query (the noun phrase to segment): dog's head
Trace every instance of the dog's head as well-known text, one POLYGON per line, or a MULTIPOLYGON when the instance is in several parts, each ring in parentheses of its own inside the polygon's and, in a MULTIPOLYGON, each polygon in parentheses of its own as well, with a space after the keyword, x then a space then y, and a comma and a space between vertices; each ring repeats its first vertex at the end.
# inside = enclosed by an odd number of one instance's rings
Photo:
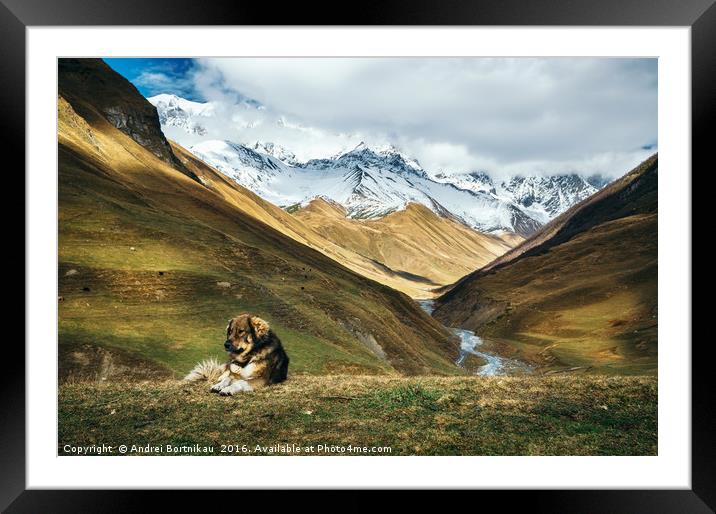
POLYGON ((241 364, 246 364, 251 358, 257 349, 261 347, 269 335, 270 329, 268 323, 259 317, 248 314, 242 314, 230 320, 227 327, 226 338, 224 345, 225 350, 230 354, 231 360, 241 364))

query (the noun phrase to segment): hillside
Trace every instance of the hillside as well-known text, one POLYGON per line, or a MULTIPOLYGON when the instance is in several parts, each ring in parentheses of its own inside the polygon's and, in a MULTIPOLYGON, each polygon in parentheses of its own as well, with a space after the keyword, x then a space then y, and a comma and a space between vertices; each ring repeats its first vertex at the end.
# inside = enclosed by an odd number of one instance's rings
POLYGON ((555 219, 521 244, 481 269, 461 279, 437 299, 434 316, 448 325, 474 330, 504 352, 549 368, 578 367, 606 373, 654 373, 657 365, 657 205, 658 161, 655 155, 629 173, 555 219))
POLYGON ((478 267, 485 265, 511 248, 509 244, 496 236, 479 233, 452 219, 441 217, 422 205, 411 203, 405 208, 378 219, 362 220, 347 218, 345 209, 338 204, 319 198, 294 212, 294 216, 330 241, 388 267, 418 282, 424 282, 427 287, 422 297, 430 297, 427 289, 451 283, 478 267))
POLYGON ((58 113, 59 199, 59 316, 60 378, 89 375, 96 379, 184 374, 196 361, 213 355, 220 356, 227 318, 248 310, 268 320, 283 341, 291 358, 291 374, 366 373, 442 374, 461 373, 453 364, 458 352, 447 331, 405 295, 359 275, 305 244, 315 235, 288 214, 268 204, 194 158, 177 145, 170 145, 161 133, 157 113, 129 83, 98 59, 60 59, 58 113))
MULTIPOLYGON (((394 268, 382 260, 378 259, 360 245, 348 244, 341 238, 332 239, 321 224, 310 223, 300 216, 294 216, 246 189, 202 161, 179 145, 172 143, 172 147, 182 164, 208 188, 219 193, 229 202, 240 210, 294 239, 320 252, 359 274, 398 290, 414 298, 427 298, 433 296, 432 290, 453 281, 475 267, 474 266, 448 280, 435 283, 418 274, 413 274, 400 268, 394 268)), ((499 251, 495 255, 502 254, 514 245, 512 238, 504 244, 500 243, 499 251)), ((473 260, 469 255, 458 254, 453 258, 465 260, 473 260)), ((334 213, 324 221, 334 221, 334 213)), ((408 231, 415 232, 419 227, 410 227, 408 231)), ((465 227, 462 232, 475 233, 465 227)), ((515 233, 510 237, 519 238, 515 233)), ((488 236, 482 236, 486 239, 493 240, 488 236)), ((324 215, 330 211, 323 210, 324 215)), ((465 250, 472 250, 465 246, 465 250)))

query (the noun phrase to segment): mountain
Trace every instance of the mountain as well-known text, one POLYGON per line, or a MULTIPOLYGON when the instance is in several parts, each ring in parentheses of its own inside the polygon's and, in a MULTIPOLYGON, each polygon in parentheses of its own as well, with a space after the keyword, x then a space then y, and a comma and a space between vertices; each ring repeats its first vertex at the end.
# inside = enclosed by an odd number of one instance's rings
POLYGON ((507 181, 500 184, 500 190, 508 193, 510 198, 522 207, 524 211, 528 213, 533 217, 543 222, 547 222, 581 201, 596 193, 598 189, 594 187, 583 178, 575 174, 570 175, 548 176, 514 177, 507 181))
MULTIPOLYGON (((147 98, 146 100, 155 107, 158 113, 162 127, 170 133, 170 137, 175 138, 183 133, 195 136, 215 138, 217 128, 211 124, 220 109, 216 102, 199 102, 186 99, 173 94, 160 94, 147 98)), ((258 101, 235 94, 234 102, 248 111, 260 110, 264 108, 258 101)))
POLYGON ((329 159, 311 160, 298 166, 290 166, 275 157, 261 153, 249 147, 229 141, 208 140, 190 147, 190 151, 207 163, 274 204, 285 207, 304 204, 314 198, 322 197, 338 203, 345 208, 347 217, 358 219, 375 219, 403 209, 410 203, 422 204, 439 215, 454 219, 481 232, 510 231, 527 237, 541 225, 513 205, 486 193, 461 189, 451 184, 440 183, 431 179, 416 161, 407 158, 393 149, 388 148, 376 151, 362 144, 350 151, 329 159))
MULTIPOLYGON (((335 242, 325 237, 326 232, 323 226, 314 228, 301 219, 263 199, 249 190, 244 190, 228 177, 208 166, 198 157, 175 144, 175 151, 185 164, 196 173, 200 182, 214 189, 225 191, 238 187, 247 193, 236 203, 236 207, 294 239, 322 253, 361 275, 417 298, 433 297, 432 291, 437 286, 444 285, 454 280, 447 280, 436 284, 415 273, 417 269, 412 266, 412 262, 408 262, 406 269, 392 269, 383 262, 377 260, 364 251, 357 252, 350 249, 350 245, 343 247, 339 238, 335 242), (213 170, 209 174, 204 170, 213 170)), ((455 260, 468 259, 481 262, 480 255, 461 255, 462 247, 455 247, 455 260)), ((517 236, 510 238, 500 236, 510 249, 518 242, 514 238, 522 239, 517 236)), ((422 248, 423 252, 430 253, 431 247, 422 248)), ((331 216, 326 222, 335 221, 331 216)))
POLYGON ((441 173, 436 176, 437 180, 444 183, 450 183, 460 188, 477 192, 487 192, 516 206, 532 218, 542 223, 546 223, 576 204, 594 194, 606 184, 605 179, 598 176, 584 178, 576 174, 541 176, 515 176, 502 181, 496 182, 485 172, 471 172, 473 173, 445 175, 441 173))
POLYGON ((654 373, 657 364, 657 205, 658 159, 656 154, 629 173, 557 217, 520 245, 454 284, 436 302, 435 317, 448 325, 470 329, 503 350, 547 368, 584 367, 604 373, 654 373))
MULTIPOLYGON (((482 234, 462 225, 459 231, 454 230, 455 221, 433 214, 429 226, 459 235, 458 242, 466 238, 479 242, 475 245, 458 243, 453 246, 450 256, 446 257, 447 249, 435 245, 448 245, 447 237, 420 238, 424 245, 401 246, 401 250, 409 250, 410 260, 396 253, 397 247, 390 245, 391 251, 376 250, 384 244, 387 235, 379 235, 378 228, 389 228, 394 220, 408 220, 423 224, 427 216, 415 217, 389 216, 386 224, 371 224, 372 220, 356 220, 349 218, 343 206, 327 198, 319 197, 302 205, 297 202, 288 212, 274 207, 286 203, 285 197, 276 197, 270 183, 288 179, 287 188, 296 187, 297 181, 291 175, 305 173, 302 168, 289 168, 275 158, 235 143, 207 141, 192 148, 193 155, 187 152, 186 158, 200 162, 212 161, 214 167, 234 183, 241 183, 267 200, 261 202, 276 211, 271 218, 281 221, 275 228, 312 247, 359 273, 417 298, 431 298, 433 289, 450 283, 476 267, 503 253, 518 242, 513 238, 496 237, 482 234), (437 257, 445 266, 445 270, 431 273, 424 262, 437 257), (323 204, 331 204, 331 209, 319 209, 323 204), (349 234, 362 233, 354 240, 349 234)), ((406 236, 420 234, 425 229, 418 225, 410 227, 401 222, 401 230, 406 236)), ((254 214, 268 208, 253 209, 254 214)), ((202 181, 212 180, 199 174, 202 181)), ((310 178, 303 179, 309 183, 305 187, 311 187, 310 178)))
POLYGON ((340 153, 330 159, 315 159, 307 161, 301 167, 325 170, 332 169, 352 168, 357 166, 379 168, 386 169, 398 174, 414 174, 426 178, 428 176, 416 160, 407 158, 395 147, 391 145, 383 146, 377 149, 372 149, 362 141, 352 150, 340 153))
MULTIPOLYGON (((453 364, 458 352, 448 331, 425 313, 408 296, 354 272, 325 254, 333 252, 351 262, 348 251, 332 244, 288 214, 235 183, 176 144, 169 144, 160 129, 157 112, 128 81, 96 59, 59 59, 58 106, 59 238, 58 268, 60 375, 63 379, 106 371, 121 375, 159 377, 168 374, 182 375, 200 359, 223 356, 222 345, 227 318, 247 310, 266 318, 281 338, 291 358, 291 373, 446 374, 461 373, 453 364)), ((379 267, 364 258, 365 266, 379 267)))
POLYGON ((172 94, 160 94, 147 99, 151 104, 155 106, 162 126, 177 127, 182 129, 190 134, 195 134, 203 136, 207 134, 207 130, 202 124, 201 118, 211 117, 214 113, 215 109, 215 104, 207 102, 205 103, 190 101, 172 94))
POLYGON ((81 116, 91 123, 98 117, 109 123, 160 159, 185 175, 195 178, 177 159, 162 131, 157 110, 140 95, 136 95, 136 88, 126 79, 109 81, 102 80, 113 70, 101 59, 61 59, 58 63, 58 89, 64 92, 63 98, 72 105, 77 105, 76 109, 81 116), (87 101, 86 95, 94 95, 90 107, 87 101))
POLYGON ((508 251, 514 244, 493 235, 479 233, 452 219, 439 216, 421 204, 409 203, 406 208, 377 219, 357 220, 347 217, 345 210, 340 204, 319 197, 293 213, 295 217, 330 241, 384 265, 390 269, 417 282, 425 282, 426 292, 433 288, 450 283, 508 251))
MULTIPOLYGON (((306 202, 315 197, 323 196, 342 203, 350 217, 375 218, 405 207, 409 202, 420 203, 440 214, 447 211, 467 225, 482 231, 511 231, 526 236, 573 205, 593 194, 609 182, 599 174, 584 178, 576 174, 559 174, 544 176, 514 176, 501 181, 494 181, 487 172, 453 173, 440 172, 432 174, 422 168, 419 163, 391 145, 373 148, 362 143, 355 148, 331 157, 300 162, 291 151, 274 143, 258 141, 249 145, 215 139, 218 134, 207 134, 205 124, 214 114, 215 104, 192 102, 173 95, 158 95, 149 99, 157 108, 163 126, 169 128, 182 127, 184 132, 207 137, 190 147, 197 155, 266 199, 283 206, 306 202), (251 170, 252 163, 257 161, 253 156, 248 160, 238 156, 230 156, 231 151, 246 153, 240 147, 271 157, 283 165, 316 171, 334 170, 342 175, 337 181, 344 183, 342 187, 324 177, 316 183, 315 190, 303 187, 302 194, 285 194, 289 186, 278 184, 277 173, 270 177, 259 177, 266 169, 251 170), (423 178, 423 183, 415 184, 410 176, 423 178), (409 181, 396 179, 395 174, 409 181), (395 180, 395 186, 385 180, 395 180), (406 193, 405 188, 416 191, 406 193)), ((315 176, 303 174, 305 179, 313 184, 315 176)))
POLYGON ((284 164, 291 166, 297 166, 300 164, 294 153, 281 146, 271 142, 263 142, 257 141, 251 148, 256 151, 270 156, 280 161, 284 164))
MULTIPOLYGON (((515 176, 502 181, 494 181, 487 172, 455 173, 431 173, 423 168, 418 161, 406 155, 393 145, 372 148, 364 143, 330 157, 300 162, 293 152, 275 143, 258 141, 247 145, 221 139, 225 134, 209 133, 205 127, 215 112, 215 106, 209 102, 203 104, 182 99, 173 95, 158 95, 149 99, 157 108, 162 124, 179 141, 186 141, 191 151, 211 165, 271 202, 284 207, 305 203, 316 197, 324 197, 340 203, 351 218, 377 218, 404 208, 409 203, 421 203, 438 214, 452 217, 477 230, 484 232, 513 232, 525 237, 570 207, 594 193, 606 184, 606 180, 598 175, 587 178, 575 174, 544 176, 515 176), (271 165, 250 152, 270 157, 276 166, 271 165), (295 168, 302 168, 304 173, 298 173, 295 168)), ((286 124, 281 117, 276 123, 286 124)))

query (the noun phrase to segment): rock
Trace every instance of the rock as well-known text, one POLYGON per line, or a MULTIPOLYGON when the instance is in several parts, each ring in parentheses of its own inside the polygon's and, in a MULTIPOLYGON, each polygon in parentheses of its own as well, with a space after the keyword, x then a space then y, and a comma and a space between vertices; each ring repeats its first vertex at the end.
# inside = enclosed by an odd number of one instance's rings
POLYGON ((135 251, 136 250, 135 247, 131 246, 133 247, 130 247, 130 251, 135 251))
POLYGON ((216 282, 217 287, 224 288, 230 288, 231 286, 231 282, 221 281, 220 282, 216 282))
POLYGON ((66 58, 59 61, 59 76, 58 87, 60 94, 75 109, 79 98, 89 104, 111 124, 151 152, 159 158, 190 178, 197 180, 196 175, 186 168, 173 152, 172 148, 162 131, 159 117, 156 107, 147 102, 131 83, 112 69, 100 59, 78 59, 66 58))
POLYGON ((75 275, 79 273, 78 270, 74 269, 69 269, 65 274, 65 276, 71 276, 75 275))

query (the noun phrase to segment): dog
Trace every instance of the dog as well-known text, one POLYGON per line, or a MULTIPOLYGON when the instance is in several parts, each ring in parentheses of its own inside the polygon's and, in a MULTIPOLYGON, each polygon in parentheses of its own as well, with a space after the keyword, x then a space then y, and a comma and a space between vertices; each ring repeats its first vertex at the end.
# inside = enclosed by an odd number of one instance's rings
POLYGON ((272 330, 266 321, 254 315, 242 314, 230 320, 227 326, 224 347, 229 356, 229 361, 221 365, 215 360, 208 360, 198 364, 184 379, 194 381, 203 379, 216 382, 211 386, 210 391, 225 396, 250 391, 285 381, 288 373, 289 358, 285 351, 279 338, 272 330))

